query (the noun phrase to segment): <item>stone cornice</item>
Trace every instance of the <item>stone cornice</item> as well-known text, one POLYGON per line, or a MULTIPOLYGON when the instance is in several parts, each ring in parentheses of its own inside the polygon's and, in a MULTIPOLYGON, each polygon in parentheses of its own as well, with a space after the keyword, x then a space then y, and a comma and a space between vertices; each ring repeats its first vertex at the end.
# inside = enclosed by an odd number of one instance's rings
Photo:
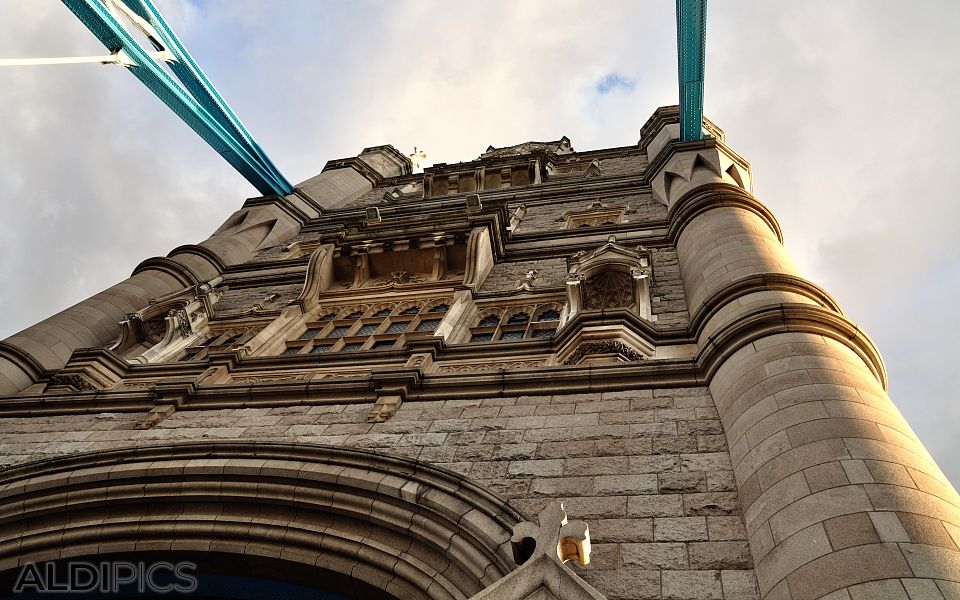
POLYGON ((193 244, 186 244, 174 248, 167 256, 172 258, 180 254, 193 254, 209 262, 215 268, 218 273, 222 273, 227 269, 226 265, 216 253, 209 249, 201 245, 193 244))
POLYGON ((185 287, 196 285, 201 281, 188 267, 169 258, 163 257, 152 257, 143 261, 135 267, 131 274, 131 277, 145 271, 160 271, 173 277, 185 287))
MULTIPOLYGON (((247 199, 241 207, 246 208, 268 205, 274 205, 300 224, 301 226, 310 221, 311 216, 301 210, 284 197, 274 195, 247 199)), ((307 195, 295 189, 292 195, 302 200, 318 212, 322 212, 322 208, 317 206, 307 195)))
POLYGON ((739 315, 738 319, 710 335, 707 340, 701 340, 697 361, 703 371, 705 380, 709 381, 727 358, 746 345, 756 340, 781 333, 803 332, 826 336, 844 344, 860 357, 883 388, 887 389, 888 381, 884 364, 877 348, 866 334, 851 321, 827 308, 807 304, 784 303, 777 305, 770 305, 739 315))
MULTIPOLYGON (((669 125, 679 125, 680 120, 679 105, 659 106, 641 128, 640 133, 640 140, 637 145, 640 149, 645 151, 650 142, 655 138, 663 128, 669 125)), ((724 131, 704 115, 703 120, 703 127, 712 138, 723 141, 725 137, 724 131)))
POLYGON ((740 297, 753 293, 773 290, 797 293, 842 316, 843 312, 835 299, 819 286, 801 277, 779 273, 760 273, 741 278, 719 289, 695 310, 688 310, 693 316, 690 327, 693 337, 698 340, 705 326, 723 307, 740 297))
POLYGON ((19 367, 31 377, 32 381, 36 382, 46 373, 46 369, 33 356, 14 345, 8 343, 4 341, 0 341, 0 356, 10 361, 19 367))
POLYGON ((783 243, 783 236, 779 224, 771 211, 758 200, 745 191, 733 185, 717 183, 698 187, 684 195, 675 202, 668 212, 669 227, 668 236, 672 243, 676 244, 684 228, 696 217, 712 209, 723 207, 735 207, 744 209, 754 213, 768 225, 779 241, 783 243))
POLYGON ((333 170, 340 169, 349 168, 354 170, 365 178, 375 187, 379 186, 384 179, 382 175, 370 166, 359 157, 348 157, 350 158, 337 159, 328 161, 323 168, 321 173, 333 170))

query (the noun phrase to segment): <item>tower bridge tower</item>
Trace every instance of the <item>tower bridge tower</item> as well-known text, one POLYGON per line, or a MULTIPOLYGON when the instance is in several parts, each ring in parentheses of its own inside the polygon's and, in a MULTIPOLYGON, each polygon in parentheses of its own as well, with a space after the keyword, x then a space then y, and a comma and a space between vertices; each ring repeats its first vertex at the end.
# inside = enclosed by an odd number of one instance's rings
POLYGON ((577 152, 568 138, 488 149, 473 161, 436 165, 413 175, 409 160, 390 146, 369 147, 355 157, 333 161, 289 195, 248 199, 209 239, 142 262, 128 279, 0 343, 0 576, 12 586, 26 564, 101 559, 192 560, 208 593, 224 581, 243 582, 249 589, 314 591, 335 598, 618 598, 831 599, 960 597, 960 499, 886 394, 886 374, 878 350, 826 291, 802 276, 782 246, 782 233, 772 213, 753 195, 751 165, 726 144, 722 130, 704 119, 705 139, 680 142, 678 109, 656 109, 635 145, 577 152))

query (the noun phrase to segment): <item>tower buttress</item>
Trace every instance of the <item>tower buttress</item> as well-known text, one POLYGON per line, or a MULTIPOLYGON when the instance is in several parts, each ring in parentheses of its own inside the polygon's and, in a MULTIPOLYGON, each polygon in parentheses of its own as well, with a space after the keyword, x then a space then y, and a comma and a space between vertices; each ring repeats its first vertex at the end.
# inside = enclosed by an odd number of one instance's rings
POLYGON ((677 142, 676 107, 659 109, 643 128, 641 146, 647 148, 650 170, 647 175, 656 198, 668 206, 691 321, 729 447, 762 598, 816 599, 864 582, 888 579, 954 579, 950 565, 959 563, 960 553, 943 547, 935 538, 934 527, 909 526, 917 518, 949 531, 960 531, 960 498, 887 396, 885 370, 875 347, 822 289, 802 277, 783 248, 779 228, 771 213, 750 193, 749 165, 725 145, 722 134, 694 142, 677 142))

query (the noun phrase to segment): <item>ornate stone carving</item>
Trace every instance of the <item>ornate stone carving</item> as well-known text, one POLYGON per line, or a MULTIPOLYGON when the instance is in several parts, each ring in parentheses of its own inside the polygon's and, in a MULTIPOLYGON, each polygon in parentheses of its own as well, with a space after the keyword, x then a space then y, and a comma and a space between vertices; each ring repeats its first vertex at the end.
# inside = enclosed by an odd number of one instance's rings
POLYGON ((636 304, 635 285, 631 278, 624 273, 613 271, 605 271, 588 278, 585 283, 585 308, 590 309, 621 308, 631 308, 636 304))
POLYGON ((71 374, 67 375, 61 374, 56 374, 51 377, 49 387, 56 387, 61 386, 73 388, 73 389, 79 391, 95 390, 99 389, 82 376, 77 374, 71 374))
POLYGON ((184 308, 180 307, 175 309, 170 310, 167 314, 167 318, 175 318, 177 322, 177 328, 182 338, 188 338, 193 333, 190 321, 184 308))
POLYGON ((545 365, 545 361, 541 360, 530 360, 528 361, 512 361, 490 362, 439 366, 437 370, 440 373, 464 373, 505 369, 519 369, 540 367, 545 365))
POLYGON ((176 408, 174 404, 163 404, 155 407, 142 419, 134 425, 134 429, 141 430, 149 429, 170 416, 175 412, 176 408))
POLYGON ((231 376, 231 383, 252 383, 250 384, 290 381, 303 381, 307 379, 307 374, 302 373, 300 374, 289 374, 267 375, 235 376, 231 376))
POLYGON ((563 364, 577 364, 587 356, 597 354, 617 354, 632 362, 641 360, 645 357, 635 350, 625 345, 624 342, 613 340, 598 341, 586 342, 580 345, 577 349, 563 364))
POLYGON ((128 322, 135 335, 135 339, 139 344, 146 340, 147 334, 143 321, 138 313, 128 313, 125 320, 128 322))
POLYGON ((538 152, 552 152, 559 155, 572 153, 573 149, 569 139, 565 136, 555 142, 528 142, 501 148, 495 148, 491 145, 480 157, 486 159, 493 158, 503 158, 521 156, 538 152))
POLYGON ((628 248, 617 243, 615 236, 611 235, 606 243, 591 251, 580 251, 568 260, 567 292, 571 318, 583 310, 597 310, 619 308, 626 308, 646 319, 651 320, 650 295, 652 274, 650 253, 644 248, 628 248))
POLYGON ((511 541, 515 561, 519 566, 541 555, 559 558, 561 562, 575 560, 582 565, 588 565, 590 550, 589 528, 584 521, 568 521, 562 502, 552 501, 538 514, 538 524, 525 521, 514 526, 511 541))
POLYGON ((538 523, 522 522, 516 525, 511 540, 518 568, 475 596, 470 600, 603 600, 603 596, 562 564, 566 561, 575 559, 583 566, 589 562, 590 544, 588 526, 582 521, 568 521, 562 504, 554 501, 539 514, 538 523))
POLYGON ((411 273, 404 271, 396 271, 388 275, 375 278, 366 282, 362 287, 374 287, 411 284, 420 283, 430 281, 430 275, 423 273, 411 273))
POLYGON ((396 411, 402 403, 402 398, 398 395, 393 395, 389 396, 379 396, 367 417, 367 421, 373 423, 379 423, 384 422, 390 418, 396 411))

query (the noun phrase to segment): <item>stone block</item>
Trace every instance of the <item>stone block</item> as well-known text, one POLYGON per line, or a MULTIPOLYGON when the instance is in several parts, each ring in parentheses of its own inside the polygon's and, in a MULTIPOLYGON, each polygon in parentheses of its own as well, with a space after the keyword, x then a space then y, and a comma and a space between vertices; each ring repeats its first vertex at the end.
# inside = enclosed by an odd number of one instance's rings
POLYGON ((752 570, 725 570, 721 572, 721 579, 724 598, 728 600, 760 600, 759 591, 757 586, 755 574, 752 570))
POLYGON ((658 541, 704 541, 708 539, 705 517, 655 517, 654 522, 654 539, 658 541))
POLYGON ((690 569, 732 569, 736 570, 751 569, 753 565, 747 541, 721 541, 693 542, 688 544, 689 558, 690 569))
POLYGON ((904 512, 898 514, 900 521, 910 540, 914 543, 938 546, 957 551, 957 546, 952 537, 939 519, 915 513, 904 512))
POLYGON ((692 600, 724 600, 723 591, 721 581, 721 575, 719 571, 689 571, 662 571, 662 595, 663 599, 692 600))
POLYGON ((538 445, 533 443, 523 443, 519 444, 501 444, 493 447, 492 458, 495 460, 527 460, 532 459, 537 455, 538 445))
MULTIPOLYGON (((829 554, 831 549, 826 533, 822 524, 818 523, 799 532, 771 548, 756 564, 756 572, 761 593, 765 593, 799 568, 813 560, 829 554)), ((751 539, 751 547, 755 541, 751 539)), ((771 543, 767 541, 764 545, 771 543)))
POLYGON ((881 540, 868 513, 854 513, 829 519, 823 522, 827 535, 834 550, 839 550, 848 547, 864 544, 879 543, 881 540))
POLYGON ((658 517, 681 516, 683 513, 681 496, 677 494, 661 494, 659 495, 651 495, 631 496, 628 500, 628 514, 632 517, 658 517))
POLYGON ((653 540, 653 518, 628 518, 626 519, 599 519, 591 521, 589 525, 591 539, 600 542, 648 542, 653 540))
POLYGON ((813 600, 833 591, 865 582, 888 578, 909 577, 913 575, 910 567, 897 546, 890 544, 869 545, 855 546, 831 553, 807 563, 793 571, 787 578, 789 588, 795 600, 813 600))
POLYGON ((683 472, 669 472, 659 473, 657 476, 660 493, 682 493, 701 492, 706 491, 706 474, 702 472, 690 471, 683 472))
POLYGON ((582 496, 588 496, 593 494, 593 477, 561 477, 559 478, 537 478, 532 481, 530 491, 532 495, 537 496, 559 497, 582 496))
POLYGON ((739 504, 737 494, 733 492, 710 492, 708 493, 692 493, 683 495, 684 515, 689 516, 722 515, 734 515, 739 514, 739 504))
POLYGON ((830 488, 849 484, 849 482, 845 472, 840 462, 832 461, 804 469, 804 475, 811 492, 816 492, 830 488))
POLYGON ((591 585, 603 591, 604 596, 610 600, 620 600, 651 599, 660 597, 661 585, 661 572, 657 570, 651 570, 624 565, 618 569, 606 571, 592 570, 588 567, 577 570, 578 574, 591 585))
POLYGON ((686 569, 691 566, 688 561, 686 544, 681 543, 623 543, 621 547, 620 555, 622 564, 635 566, 645 569, 686 569))
POLYGON ((563 475, 565 461, 561 459, 550 459, 546 460, 532 460, 510 461, 508 469, 508 473, 512 476, 554 477, 563 475))
POLYGON ((657 476, 652 474, 642 475, 603 475, 594 478, 594 489, 596 494, 601 496, 612 495, 624 495, 653 494, 657 493, 657 476))
MULTIPOLYGON (((565 461, 564 470, 564 474, 573 476, 588 475, 601 475, 622 474, 627 473, 630 469, 630 463, 628 457, 599 457, 597 458, 570 458, 565 461)), ((656 475, 652 476, 654 489, 656 485, 656 475)), ((648 492, 636 492, 639 493, 650 493, 648 492)))
POLYGON ((802 497, 770 517, 770 527, 776 541, 783 540, 804 528, 832 517, 854 513, 870 511, 873 507, 865 491, 859 486, 845 486, 825 490, 802 497))
POLYGON ((746 533, 741 516, 707 516, 707 523, 708 532, 710 541, 718 541, 741 540, 747 539, 746 533))
POLYGON ((873 600, 881 598, 885 600, 910 600, 909 596, 900 581, 896 579, 887 579, 867 582, 850 587, 848 591, 851 600, 873 600))
POLYGON ((903 579, 899 581, 904 587, 910 600, 945 600, 937 584, 934 580, 926 579, 903 579))

